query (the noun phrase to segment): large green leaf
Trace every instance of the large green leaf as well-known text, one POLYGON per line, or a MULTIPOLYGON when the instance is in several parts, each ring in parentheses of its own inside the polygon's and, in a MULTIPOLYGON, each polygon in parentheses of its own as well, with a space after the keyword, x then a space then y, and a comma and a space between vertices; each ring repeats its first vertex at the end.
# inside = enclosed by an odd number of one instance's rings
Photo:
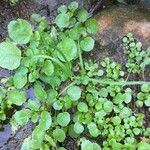
POLYGON ((71 39, 67 37, 68 38, 63 39, 58 45, 58 47, 57 56, 58 56, 60 60, 65 61, 65 57, 68 61, 70 61, 76 57, 77 55, 77 47, 74 41, 74 40, 71 39))
POLYGON ((13 39, 13 41, 19 44, 25 44, 29 42, 32 35, 33 34, 31 25, 25 20, 21 19, 17 19, 16 21, 11 21, 8 26, 8 32, 11 39, 13 39))
POLYGON ((9 95, 7 97, 10 102, 16 105, 21 106, 26 100, 25 94, 24 93, 19 91, 15 89, 14 90, 10 90, 7 95, 9 95))
POLYGON ((19 67, 21 58, 21 53, 20 49, 16 47, 13 43, 7 42, 4 42, 0 43, 0 67, 11 70, 13 70, 19 67))

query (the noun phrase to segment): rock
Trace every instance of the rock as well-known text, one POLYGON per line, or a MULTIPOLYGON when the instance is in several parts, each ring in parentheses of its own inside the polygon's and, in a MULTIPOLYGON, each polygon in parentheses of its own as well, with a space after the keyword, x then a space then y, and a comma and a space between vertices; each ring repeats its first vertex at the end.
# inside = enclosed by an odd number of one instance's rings
POLYGON ((140 5, 144 7, 145 8, 150 11, 150 0, 141 0, 140 3, 140 5))
POLYGON ((148 47, 150 42, 150 14, 146 11, 142 9, 135 5, 123 6, 125 5, 122 5, 118 6, 114 6, 106 9, 100 12, 96 17, 99 23, 100 29, 99 33, 96 35, 96 39, 104 46, 111 45, 116 42, 129 32, 132 32, 135 36, 138 39, 146 46, 148 47))

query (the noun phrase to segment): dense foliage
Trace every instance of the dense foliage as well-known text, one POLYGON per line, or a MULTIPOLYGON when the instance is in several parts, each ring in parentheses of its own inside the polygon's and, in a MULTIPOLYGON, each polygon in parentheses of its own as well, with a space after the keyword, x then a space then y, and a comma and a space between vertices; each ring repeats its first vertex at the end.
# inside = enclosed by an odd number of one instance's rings
MULTIPOLYGON (((91 36, 98 31, 98 24, 95 19, 90 18, 88 12, 84 9, 79 9, 77 2, 72 2, 68 7, 64 5, 58 8, 58 14, 56 17, 54 25, 50 25, 45 18, 33 13, 31 17, 31 24, 25 20, 19 19, 10 22, 8 26, 9 37, 4 42, 0 43, 0 66, 4 69, 15 70, 15 74, 8 78, 2 79, 1 82, 3 85, 0 89, 0 118, 1 122, 8 119, 7 111, 16 108, 11 120, 12 129, 14 131, 30 122, 34 123, 35 127, 31 136, 25 139, 23 144, 21 150, 34 150, 38 149, 43 150, 65 150, 62 144, 68 136, 76 139, 78 148, 82 150, 136 150, 150 150, 150 128, 144 126, 144 114, 135 112, 128 106, 136 100, 137 107, 145 106, 150 107, 150 82, 138 81, 128 81, 127 74, 122 70, 122 66, 117 62, 112 61, 108 58, 104 58, 100 63, 95 63, 91 60, 83 60, 82 53, 90 52, 94 47, 95 40, 91 36), (132 85, 142 86, 138 94, 132 89, 132 85), (35 94, 31 97, 28 96, 29 88, 35 94), (78 57, 80 62, 78 65, 78 57)), ((141 51, 142 44, 136 43, 131 34, 129 34, 123 38, 124 47, 127 55, 127 68, 130 73, 140 73, 141 68, 143 72, 145 67, 150 62, 142 60, 149 59, 149 54, 146 50, 146 55, 142 55, 140 61, 137 57, 141 51), (135 66, 131 65, 135 62, 135 66), (141 67, 141 62, 144 63, 141 67)))

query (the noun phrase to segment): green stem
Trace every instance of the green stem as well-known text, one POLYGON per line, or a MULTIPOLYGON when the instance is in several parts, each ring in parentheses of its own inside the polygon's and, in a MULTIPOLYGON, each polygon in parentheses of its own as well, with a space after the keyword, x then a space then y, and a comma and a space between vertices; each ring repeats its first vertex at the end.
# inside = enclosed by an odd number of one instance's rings
POLYGON ((81 69, 82 74, 86 73, 85 72, 83 61, 83 60, 80 47, 79 43, 79 39, 78 41, 78 51, 80 63, 81 69))
POLYGON ((75 80, 74 82, 71 83, 66 87, 59 93, 58 97, 62 95, 68 88, 76 84, 75 80))
POLYGON ((142 81, 118 81, 120 82, 115 81, 103 80, 101 80, 90 78, 89 81, 94 82, 101 84, 115 85, 119 85, 123 86, 130 85, 139 85, 146 84, 150 85, 150 82, 142 81))

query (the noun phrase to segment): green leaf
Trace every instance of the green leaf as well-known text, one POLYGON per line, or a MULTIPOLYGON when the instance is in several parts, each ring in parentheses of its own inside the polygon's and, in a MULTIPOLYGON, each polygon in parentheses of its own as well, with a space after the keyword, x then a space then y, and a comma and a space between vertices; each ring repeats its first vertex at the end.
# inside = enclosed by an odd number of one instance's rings
POLYGON ((16 105, 20 106, 26 101, 26 97, 24 93, 14 89, 15 90, 12 90, 8 91, 8 95, 7 93, 8 96, 7 97, 10 102, 16 105))
POLYGON ((98 27, 99 27, 97 22, 96 19, 88 19, 85 23, 86 29, 87 27, 87 32, 89 33, 93 33, 93 34, 97 32, 98 31, 98 27))
POLYGON ((104 97, 104 98, 108 96, 108 90, 105 88, 101 88, 99 91, 99 93, 100 97, 104 97))
POLYGON ((77 26, 73 28, 68 31, 68 34, 70 38, 74 40, 78 40, 79 36, 78 30, 79 30, 77 26))
POLYGON ((103 107, 104 111, 109 113, 112 112, 113 108, 113 103, 110 101, 106 101, 105 103, 104 101, 103 107))
POLYGON ((64 113, 59 113, 57 116, 57 122, 60 126, 64 127, 68 125, 70 121, 70 114, 67 112, 62 112, 64 113))
POLYGON ((19 67, 21 58, 21 53, 20 49, 17 48, 13 43, 7 42, 4 42, 0 43, 0 67, 11 70, 13 70, 19 67))
POLYGON ((32 145, 34 149, 40 149, 41 147, 41 145, 44 139, 44 134, 45 134, 43 130, 40 130, 42 129, 38 127, 40 126, 36 126, 32 133, 32 145))
POLYGON ((47 98, 47 94, 43 87, 41 86, 40 82, 36 82, 34 85, 34 93, 37 99, 41 100, 45 100, 47 98))
POLYGON ((89 130, 91 136, 96 137, 98 137, 100 133, 100 131, 98 129, 96 124, 92 122, 89 124, 87 125, 89 126, 87 126, 89 130))
POLYGON ((148 96, 148 97, 144 102, 144 104, 148 107, 150 107, 150 96, 148 96))
POLYGON ((62 5, 56 10, 60 13, 66 13, 67 11, 67 6, 66 5, 62 5))
POLYGON ((54 139, 60 142, 63 142, 65 140, 66 136, 64 130, 60 129, 57 129, 53 130, 53 135, 54 139))
POLYGON ((88 19, 89 15, 87 11, 84 9, 82 9, 78 11, 77 17, 80 22, 84 22, 88 19))
POLYGON ((138 145, 138 149, 136 150, 149 150, 150 148, 150 144, 147 143, 143 141, 141 141, 138 145))
POLYGON ((15 120, 17 124, 22 126, 28 123, 30 116, 30 110, 26 109, 18 111, 14 114, 14 116, 15 120))
POLYGON ((119 125, 121 122, 121 120, 119 116, 116 116, 112 118, 112 121, 115 126, 119 125))
POLYGON ((29 108, 34 111, 38 111, 40 107, 40 104, 33 100, 28 100, 28 108, 29 108))
POLYGON ((15 74, 13 78, 14 85, 17 89, 21 89, 22 88, 26 85, 27 81, 27 77, 28 69, 25 67, 19 67, 15 74))
POLYGON ((77 107, 78 111, 83 112, 88 112, 88 108, 87 104, 83 102, 79 102, 77 107))
POLYGON ((44 72, 47 76, 51 76, 54 72, 54 67, 53 63, 49 60, 46 60, 44 63, 42 70, 42 72, 44 72))
POLYGON ((95 43, 93 39, 91 37, 87 37, 83 39, 83 41, 82 39, 80 43, 81 49, 87 52, 91 51, 94 47, 94 43, 95 43))
POLYGON ((48 143, 49 141, 49 143, 52 147, 56 147, 56 145, 53 139, 47 134, 45 134, 45 138, 48 143))
POLYGON ((31 137, 27 137, 29 138, 24 139, 23 143, 21 147, 21 150, 31 150, 32 149, 31 144, 31 137))
POLYGON ((125 107, 121 110, 120 115, 121 118, 126 118, 130 116, 131 116, 132 112, 130 108, 126 107, 125 107))
POLYGON ((80 100, 81 94, 81 89, 77 86, 72 86, 68 88, 67 93, 72 99, 74 101, 78 100, 79 98, 80 100))
POLYGON ((93 144, 88 140, 84 140, 81 145, 81 150, 93 150, 93 144))
POLYGON ((69 23, 69 15, 64 13, 62 13, 57 16, 56 17, 55 21, 57 26, 60 28, 63 28, 68 27, 69 23))
POLYGON ((70 61, 74 59, 77 55, 77 47, 75 42, 73 42, 75 41, 71 39, 67 37, 68 38, 63 39, 58 45, 57 55, 60 60, 65 61, 66 61, 65 59, 66 57, 67 61, 70 61))
POLYGON ((52 122, 52 119, 50 113, 47 111, 42 111, 41 116, 41 120, 40 118, 39 125, 40 129, 44 130, 44 131, 48 130, 51 126, 52 122))
POLYGON ((77 134, 81 134, 84 130, 84 126, 81 124, 77 122, 74 124, 74 130, 77 134))
POLYGON ((70 11, 74 12, 78 7, 78 3, 75 1, 73 1, 73 3, 72 1, 68 7, 70 11))
POLYGON ((56 110, 61 110, 63 108, 63 104, 58 100, 53 103, 53 108, 56 110))
POLYGON ((33 33, 32 32, 32 28, 30 24, 25 20, 21 19, 17 19, 16 21, 11 21, 8 26, 8 32, 11 39, 18 44, 27 44, 30 40, 31 37, 33 33))

